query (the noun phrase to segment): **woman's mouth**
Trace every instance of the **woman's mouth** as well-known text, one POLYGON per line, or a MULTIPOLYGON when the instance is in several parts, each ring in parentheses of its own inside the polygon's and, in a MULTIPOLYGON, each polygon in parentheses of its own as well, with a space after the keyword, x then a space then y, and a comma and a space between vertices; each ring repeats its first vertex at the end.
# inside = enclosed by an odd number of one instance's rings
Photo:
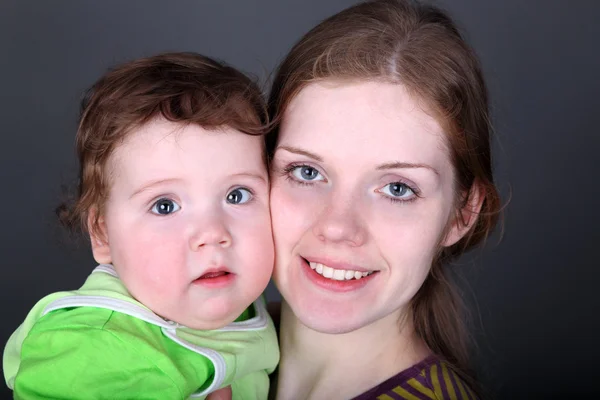
POLYGON ((313 262, 309 262, 309 267, 320 275, 326 278, 339 281, 356 279, 357 280, 370 275, 376 271, 359 271, 348 269, 336 269, 320 263, 313 262))
POLYGON ((352 270, 352 265, 344 264, 335 264, 336 268, 321 262, 314 261, 310 261, 301 257, 303 275, 307 277, 309 281, 318 286, 329 291, 338 292, 352 292, 360 289, 364 287, 376 277, 379 275, 377 270, 368 270, 358 267, 352 270))

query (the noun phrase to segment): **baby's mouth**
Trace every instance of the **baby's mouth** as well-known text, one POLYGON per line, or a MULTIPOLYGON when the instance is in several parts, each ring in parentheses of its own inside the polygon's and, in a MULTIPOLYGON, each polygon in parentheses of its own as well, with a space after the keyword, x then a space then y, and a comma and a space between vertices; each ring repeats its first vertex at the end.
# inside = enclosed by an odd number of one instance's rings
POLYGON ((219 268, 214 268, 204 271, 202 275, 201 275, 193 281, 193 284, 202 287, 209 289, 220 289, 224 288, 228 286, 234 282, 236 278, 236 274, 232 273, 225 267, 217 267, 219 268))
POLYGON ((207 282, 216 281, 224 279, 228 277, 233 277, 234 274, 230 272, 226 266, 221 266, 210 268, 206 270, 198 277, 193 281, 198 282, 207 282))
POLYGON ((214 271, 212 272, 208 272, 202 275, 198 278, 196 279, 210 279, 217 278, 223 276, 229 275, 231 273, 224 271, 214 271))

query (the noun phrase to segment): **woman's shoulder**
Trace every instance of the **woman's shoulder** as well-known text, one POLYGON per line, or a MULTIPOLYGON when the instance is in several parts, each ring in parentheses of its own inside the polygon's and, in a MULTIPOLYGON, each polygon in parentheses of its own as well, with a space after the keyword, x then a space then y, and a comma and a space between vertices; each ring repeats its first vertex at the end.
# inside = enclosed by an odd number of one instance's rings
POLYGON ((476 396, 466 383, 460 377, 456 371, 446 362, 435 356, 431 356, 388 379, 375 387, 352 400, 363 400, 376 399, 381 400, 400 399, 419 400, 423 399, 444 400, 448 399, 467 400, 477 400, 476 396))

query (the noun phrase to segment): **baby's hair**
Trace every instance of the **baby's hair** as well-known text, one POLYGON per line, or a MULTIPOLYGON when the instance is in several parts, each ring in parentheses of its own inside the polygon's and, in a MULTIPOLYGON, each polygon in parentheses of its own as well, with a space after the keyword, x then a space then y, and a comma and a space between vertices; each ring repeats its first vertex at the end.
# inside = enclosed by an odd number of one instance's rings
POLYGON ((238 70, 208 57, 193 53, 165 53, 136 60, 117 66, 99 79, 87 92, 82 101, 78 128, 76 136, 76 150, 79 162, 78 189, 73 202, 63 204, 56 209, 62 224, 73 231, 97 231, 99 218, 108 195, 109 177, 107 162, 117 146, 122 143, 132 131, 156 118, 162 118, 182 125, 195 124, 210 130, 228 127, 250 135, 262 135, 266 133, 268 115, 262 92, 255 82, 238 70), (96 210, 93 221, 87 221, 92 209, 96 210))
POLYGON ((476 221, 464 237, 452 246, 440 248, 435 258, 429 275, 412 302, 412 318, 417 333, 435 354, 447 360, 460 375, 475 389, 477 385, 471 377, 466 332, 462 318, 463 304, 444 266, 485 240, 496 225, 501 209, 500 198, 493 179, 490 143, 491 127, 489 115, 487 90, 477 56, 463 38, 450 16, 436 7, 409 0, 374 0, 359 3, 321 22, 297 42, 277 70, 269 100, 272 132, 266 137, 268 154, 271 158, 277 145, 280 124, 290 103, 301 90, 313 82, 332 81, 372 81, 403 85, 437 120, 445 131, 445 140, 455 172, 455 210, 458 223, 466 224, 460 211, 467 211, 474 188, 479 188, 483 199, 481 210, 476 215, 476 221))

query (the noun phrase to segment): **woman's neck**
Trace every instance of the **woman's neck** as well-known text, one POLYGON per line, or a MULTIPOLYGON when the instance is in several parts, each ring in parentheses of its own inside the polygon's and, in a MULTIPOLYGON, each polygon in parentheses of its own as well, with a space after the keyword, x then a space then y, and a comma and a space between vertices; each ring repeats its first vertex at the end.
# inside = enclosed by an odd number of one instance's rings
POLYGON ((280 335, 281 358, 277 382, 277 400, 300 399, 347 399, 358 395, 375 386, 379 383, 422 360, 430 354, 424 343, 416 337, 411 318, 405 318, 406 322, 400 326, 398 315, 393 314, 358 330, 343 334, 324 334, 308 328, 299 321, 284 301, 281 310, 280 335))

